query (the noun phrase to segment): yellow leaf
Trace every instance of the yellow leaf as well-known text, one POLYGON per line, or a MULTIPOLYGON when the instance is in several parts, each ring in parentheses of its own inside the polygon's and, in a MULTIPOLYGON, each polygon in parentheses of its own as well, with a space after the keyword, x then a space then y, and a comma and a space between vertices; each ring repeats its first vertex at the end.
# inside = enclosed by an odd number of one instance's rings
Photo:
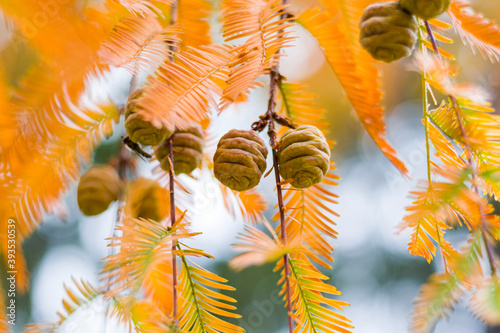
POLYGON ((173 0, 112 0, 122 5, 133 14, 139 16, 161 16, 162 14, 161 10, 158 8, 157 4, 165 4, 169 5, 173 3, 173 0))
POLYGON ((134 74, 144 70, 155 69, 172 55, 169 45, 174 46, 179 43, 179 39, 175 36, 182 31, 176 26, 170 26, 165 28, 161 25, 160 21, 152 17, 147 19, 131 16, 121 20, 115 27, 111 33, 107 41, 103 44, 99 53, 100 57, 106 62, 116 67, 122 67, 134 74))
POLYGON ((241 192, 234 191, 226 187, 221 184, 221 189, 225 207, 235 218, 237 217, 239 212, 245 221, 256 224, 262 220, 262 215, 267 208, 267 202, 265 198, 261 193, 254 189, 241 192))
POLYGON ((211 45, 191 49, 176 54, 176 62, 166 62, 162 64, 157 76, 150 78, 150 85, 146 90, 145 94, 140 98, 138 103, 141 108, 137 111, 147 120, 159 127, 163 124, 167 126, 181 126, 191 121, 199 122, 207 118, 211 106, 217 107, 217 103, 212 94, 218 96, 222 95, 222 88, 213 80, 217 79, 226 80, 229 73, 228 66, 234 57, 229 48, 222 46, 211 45))
POLYGON ((282 15, 287 14, 289 5, 279 5, 277 1, 253 0, 226 0, 222 3, 224 20, 223 35, 228 42, 241 38, 248 38, 243 44, 233 48, 238 55, 231 64, 231 69, 223 95, 220 107, 223 111, 233 103, 245 98, 251 89, 261 85, 255 81, 261 76, 268 73, 273 66, 279 63, 280 57, 279 49, 289 47, 293 37, 288 36, 287 28, 293 25, 288 18, 282 19, 282 15))
POLYGON ((415 302, 415 306, 412 312, 412 333, 426 333, 433 328, 437 320, 447 315, 453 308, 465 291, 457 279, 453 276, 448 274, 435 274, 430 277, 428 282, 421 287, 419 294, 415 302))
POLYGON ((234 299, 212 289, 233 290, 235 289, 226 285, 226 280, 206 270, 182 257, 182 267, 179 278, 179 325, 184 331, 195 332, 232 333, 244 332, 245 330, 214 315, 232 318, 239 318, 240 316, 231 311, 235 309, 235 307, 226 303, 236 303, 234 299))
POLYGON ((475 13, 469 2, 463 1, 453 1, 449 10, 448 13, 456 30, 460 35, 464 43, 470 46, 474 50, 477 48, 483 57, 487 57, 492 61, 500 61, 500 27, 494 22, 488 19, 485 19, 483 15, 475 13))
POLYGON ((182 41, 181 46, 182 50, 185 50, 189 47, 198 47, 211 44, 210 28, 209 21, 213 3, 207 0, 184 0, 178 2, 178 23, 182 29, 182 32, 180 36, 182 41))
POLYGON ((359 29, 358 24, 364 8, 372 1, 357 1, 353 2, 342 2, 339 9, 323 12, 317 8, 306 10, 295 20, 310 32, 316 39, 323 50, 326 58, 343 87, 350 102, 362 124, 370 136, 389 160, 394 164, 399 171, 406 175, 408 171, 402 161, 398 158, 395 150, 390 146, 385 137, 386 127, 383 120, 382 93, 379 80, 380 74, 369 54, 362 49, 359 43, 359 29))
POLYGON ((494 275, 489 278, 484 280, 481 284, 476 287, 470 300, 473 313, 480 319, 490 326, 495 326, 500 325, 500 281, 498 275, 494 275))
MULTIPOLYGON (((341 294, 336 288, 324 282, 328 278, 322 274, 309 262, 291 258, 289 262, 290 270, 290 284, 293 314, 292 315, 297 318, 300 325, 295 326, 294 333, 305 332, 329 332, 350 333, 353 328, 349 319, 337 313, 337 311, 342 311, 344 307, 349 306, 348 303, 327 297, 341 294), (336 311, 328 307, 333 307, 336 311)), ((282 277, 281 282, 284 282, 284 269, 282 269, 282 277)), ((282 292, 285 293, 286 284, 283 283, 282 292)), ((277 267, 282 266, 284 260, 281 260, 277 267)))

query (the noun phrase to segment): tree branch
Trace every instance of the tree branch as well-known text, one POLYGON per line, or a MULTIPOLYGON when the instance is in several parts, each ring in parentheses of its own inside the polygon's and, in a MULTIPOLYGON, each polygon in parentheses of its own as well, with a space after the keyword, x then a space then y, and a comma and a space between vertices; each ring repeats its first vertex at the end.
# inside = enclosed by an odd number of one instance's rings
MULTIPOLYGON (((169 156, 168 156, 170 165, 169 172, 170 201, 170 219, 171 227, 173 227, 176 221, 175 190, 175 180, 173 150, 173 135, 168 139, 169 151, 169 156)), ((173 319, 174 327, 177 326, 178 309, 177 278, 177 259, 175 253, 177 245, 177 241, 172 241, 172 282, 173 304, 173 319)), ((178 4, 180 0, 172 2, 171 9, 170 25, 176 24, 178 17, 178 4)), ((175 45, 171 44, 169 47, 172 52, 171 62, 175 60, 173 54, 177 51, 175 45)))
MULTIPOLYGON (((277 144, 275 126, 276 114, 275 110, 276 102, 276 96, 279 83, 280 85, 281 77, 279 71, 279 64, 276 64, 272 69, 270 73, 270 87, 268 107, 266 117, 268 120, 268 133, 272 150, 273 158, 273 163, 277 192, 280 221, 281 237, 283 244, 287 244, 287 235, 286 228, 285 211, 280 177, 277 152, 277 144)), ((292 316, 293 311, 292 307, 290 281, 290 271, 289 258, 288 254, 284 254, 284 265, 287 303, 289 332, 293 333, 293 325, 292 316)), ((282 20, 288 17, 288 13, 284 12, 280 15, 282 20)), ((287 4, 288 0, 281 0, 282 4, 287 4)), ((281 29, 278 34, 282 33, 281 29)))

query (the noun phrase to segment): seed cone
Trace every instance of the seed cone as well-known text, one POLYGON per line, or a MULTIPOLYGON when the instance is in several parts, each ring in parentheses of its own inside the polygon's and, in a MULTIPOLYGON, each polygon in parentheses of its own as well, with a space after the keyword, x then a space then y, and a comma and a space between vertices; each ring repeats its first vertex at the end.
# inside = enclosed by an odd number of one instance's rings
POLYGON ((267 165, 266 160, 268 152, 264 142, 257 133, 253 131, 237 130, 233 129, 223 136, 219 141, 216 152, 213 159, 214 163, 214 173, 216 178, 224 185, 236 191, 244 191, 252 188, 258 185, 267 165))
POLYGON ((399 4, 395 3, 389 3, 375 4, 368 6, 365 10, 360 22, 360 43, 375 59, 389 63, 411 55, 417 39, 417 31, 418 27, 415 18, 404 10, 399 4))
MULTIPOLYGON (((174 170, 176 175, 184 173, 188 174, 190 173, 200 166, 203 159, 203 149, 205 141, 203 135, 203 131, 200 125, 196 124, 186 129, 176 131, 173 135, 173 155, 174 170)), ((168 155, 169 157, 169 143, 168 140, 157 147, 155 154, 160 163, 161 168, 166 171, 169 171, 170 165, 168 155)))
POLYGON ((77 201, 80 209, 84 215, 91 216, 99 215, 106 210, 113 201, 117 200, 122 189, 122 183, 115 169, 109 165, 103 165, 99 166, 93 166, 81 177, 77 191, 77 201))
POLYGON ((329 168, 330 160, 330 150, 326 139, 321 131, 313 126, 307 125, 303 125, 295 129, 288 130, 281 138, 280 145, 278 152, 278 160, 281 177, 286 180, 291 179, 295 179, 290 183, 296 188, 307 188, 322 181, 329 168))
POLYGON ((126 105, 124 113, 125 119, 125 127, 129 136, 132 141, 146 146, 151 145, 157 145, 172 135, 173 131, 173 128, 161 127, 163 128, 158 128, 146 120, 136 112, 138 107, 137 102, 144 92, 144 89, 139 89, 130 95, 126 105))
POLYGON ((418 17, 428 20, 438 16, 443 13, 449 8, 451 1, 449 0, 400 0, 400 5, 406 10, 418 17))
POLYGON ((158 182, 150 179, 140 177, 129 183, 127 193, 126 214, 133 217, 153 220, 159 222, 165 218, 169 210, 169 195, 168 191, 161 187, 158 182))

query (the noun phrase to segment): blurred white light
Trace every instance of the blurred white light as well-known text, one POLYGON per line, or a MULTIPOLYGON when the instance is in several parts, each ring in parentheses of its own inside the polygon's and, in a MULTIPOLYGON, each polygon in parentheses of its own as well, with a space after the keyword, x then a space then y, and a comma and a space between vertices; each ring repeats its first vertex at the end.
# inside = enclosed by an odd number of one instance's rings
POLYGON ((64 288, 64 283, 69 287, 73 286, 72 278, 83 279, 95 285, 97 277, 97 268, 95 263, 86 253, 75 246, 57 246, 49 250, 42 259, 32 278, 33 283, 31 301, 33 310, 32 315, 31 322, 42 322, 58 320, 57 311, 63 311, 62 300, 66 295, 64 288))
POLYGON ((325 60, 323 53, 315 39, 301 27, 296 25, 295 30, 290 33, 290 36, 297 36, 298 38, 292 42, 296 47, 284 48, 284 52, 285 56, 281 59, 280 70, 281 74, 285 76, 290 81, 298 81, 311 76, 315 73, 322 67, 325 60))
POLYGON ((93 260, 97 262, 111 253, 109 246, 108 248, 109 240, 106 239, 113 236, 113 232, 117 216, 117 203, 113 203, 108 209, 107 211, 97 216, 91 217, 83 217, 79 224, 79 231, 80 240, 86 252, 91 255, 93 260))
MULTIPOLYGON (((56 332, 59 333, 86 333, 90 332, 103 333, 125 333, 129 332, 128 328, 124 325, 120 323, 116 317, 112 317, 106 316, 106 303, 100 297, 87 304, 79 308, 62 324, 56 332)), ((131 332, 136 332, 133 328, 131 332)))

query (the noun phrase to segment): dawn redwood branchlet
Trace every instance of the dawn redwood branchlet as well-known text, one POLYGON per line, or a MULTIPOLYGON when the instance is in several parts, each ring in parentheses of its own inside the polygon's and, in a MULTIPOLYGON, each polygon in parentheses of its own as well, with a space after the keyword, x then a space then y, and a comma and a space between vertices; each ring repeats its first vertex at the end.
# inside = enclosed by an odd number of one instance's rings
MULTIPOLYGON (((460 45, 446 46, 460 38, 473 50, 492 61, 500 61, 500 26, 475 10, 468 1, 434 0, 355 1, 316 2, 305 7, 291 0, 222 0, 218 7, 210 0, 121 1, 96 9, 93 1, 75 4, 70 1, 50 0, 51 6, 27 6, 28 0, 18 0, 0 9, 17 30, 27 21, 35 34, 13 38, 31 46, 7 60, 21 63, 34 55, 43 61, 28 62, 31 68, 5 65, 0 71, 0 133, 0 186, 6 193, 0 209, 19 231, 17 248, 38 227, 47 214, 60 212, 58 199, 93 159, 96 146, 110 139, 95 157, 101 162, 119 135, 123 137, 119 151, 107 165, 91 167, 81 178, 78 188, 78 206, 88 216, 119 206, 101 277, 104 284, 95 288, 86 282, 76 283, 63 302, 65 311, 49 330, 39 326, 26 332, 54 331, 76 323, 64 321, 96 300, 106 306, 103 329, 113 313, 129 330, 148 332, 244 333, 244 328, 237 326, 236 300, 225 293, 234 289, 224 279, 188 259, 214 257, 183 242, 200 234, 192 229, 190 218, 198 219, 198 203, 221 199, 231 215, 262 227, 246 226, 233 248, 240 253, 230 263, 236 269, 273 262, 281 277, 278 282, 288 315, 288 333, 350 333, 354 327, 349 319, 336 311, 350 305, 336 297, 342 293, 328 282, 337 233, 337 196, 332 189, 340 179, 330 158, 331 141, 324 137, 332 129, 331 118, 345 128, 345 118, 338 100, 313 93, 307 85, 290 82, 278 70, 286 47, 293 47, 302 28, 317 42, 324 59, 370 138, 395 167, 409 177, 408 169, 386 137, 395 128, 384 120, 384 94, 382 82, 392 84, 397 80, 381 80, 383 75, 399 76, 394 67, 380 66, 373 58, 388 63, 411 56, 418 36, 419 52, 401 64, 422 74, 427 182, 419 183, 400 228, 412 230, 407 251, 428 261, 441 256, 445 272, 433 274, 418 295, 412 317, 412 333, 427 333, 467 293, 472 314, 492 326, 500 324, 500 263, 492 248, 500 235, 500 217, 492 201, 500 199, 500 119, 483 89, 459 81, 458 66, 465 61, 447 62, 460 45), (241 103, 253 102, 252 90, 265 86, 263 78, 269 76, 268 109, 247 130, 233 130, 223 136, 211 161, 215 113, 238 117, 230 111, 241 103), (93 92, 96 80, 104 79, 111 66, 120 68, 132 75, 127 103, 117 102, 107 79, 99 86, 109 98, 99 99, 93 92), (268 205, 258 186, 266 175, 273 179, 276 211, 272 218, 279 226, 267 222, 268 205), (468 236, 464 246, 447 240, 447 230, 463 227, 468 236), (225 186, 205 197, 198 196, 213 174, 225 186), (220 17, 224 45, 214 44, 211 36, 220 17), (142 76, 148 76, 146 85, 139 87, 142 76), (146 180, 139 171, 152 172, 146 180), (491 274, 482 266, 489 260, 491 274)), ((313 67, 293 68, 329 90, 331 81, 315 75, 313 67)), ((409 80, 393 90, 400 106, 415 86, 409 80)), ((28 281, 20 250, 16 280, 25 287, 28 281)), ((4 331, 5 308, 0 313, 0 332, 4 331)), ((468 73, 475 71, 476 59, 466 64, 468 73)), ((12 50, 12 39, 7 38, 4 51, 12 50)), ((333 130, 337 140, 345 142, 341 132, 333 130)), ((11 252, 1 254, 8 261, 11 252)))

